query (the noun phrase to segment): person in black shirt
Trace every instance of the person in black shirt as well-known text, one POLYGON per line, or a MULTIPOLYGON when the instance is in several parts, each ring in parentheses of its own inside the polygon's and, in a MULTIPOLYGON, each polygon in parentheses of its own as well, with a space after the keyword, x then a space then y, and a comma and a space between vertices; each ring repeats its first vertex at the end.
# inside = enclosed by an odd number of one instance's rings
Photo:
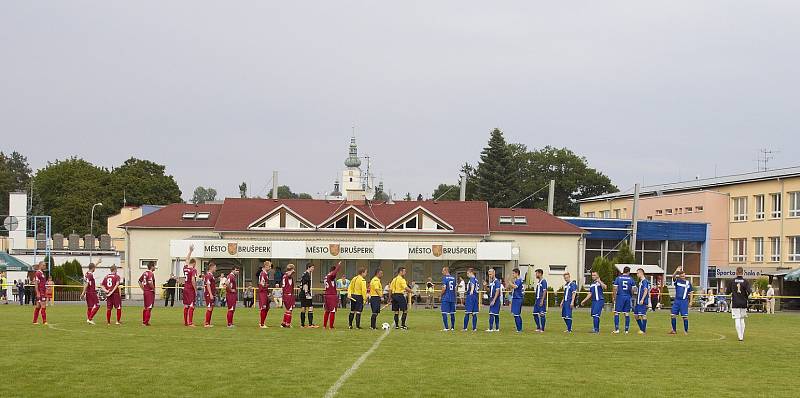
POLYGON ((165 308, 169 303, 169 306, 174 306, 175 298, 175 289, 177 282, 174 274, 171 274, 170 277, 165 285, 166 289, 165 300, 165 308))
POLYGON ((743 267, 737 267, 735 278, 729 283, 728 290, 731 294, 731 311, 739 341, 743 341, 745 329, 745 319, 747 316, 747 308, 749 296, 752 293, 750 284, 743 276, 743 267))
POLYGON ((312 262, 306 265, 306 270, 301 277, 300 301, 302 310, 301 315, 301 327, 306 328, 306 318, 308 318, 308 328, 318 328, 318 326, 314 325, 313 318, 313 303, 312 280, 312 276, 315 266, 312 262))

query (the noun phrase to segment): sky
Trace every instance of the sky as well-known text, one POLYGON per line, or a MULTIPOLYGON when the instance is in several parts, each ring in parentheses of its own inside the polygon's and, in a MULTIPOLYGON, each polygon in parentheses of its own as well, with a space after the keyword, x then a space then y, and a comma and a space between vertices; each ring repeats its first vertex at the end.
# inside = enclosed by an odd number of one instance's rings
POLYGON ((324 193, 341 174, 353 125, 361 154, 371 155, 374 173, 396 197, 420 193, 428 198, 439 183, 456 183, 461 164, 476 163, 493 127, 503 129, 507 140, 538 148, 548 145, 566 147, 587 158, 590 165, 607 174, 622 191, 637 183, 652 184, 756 170, 760 148, 775 150, 769 168, 798 165, 798 119, 800 103, 800 1, 562 1, 413 1, 395 2, 351 1, 73 1, 68 2, 7 0, 0 5, 0 150, 25 153, 35 170, 56 159, 78 156, 109 169, 132 156, 165 164, 188 200, 196 185, 215 187, 221 196, 238 196, 238 184, 247 181, 251 195, 265 195, 274 169, 293 192, 324 193))

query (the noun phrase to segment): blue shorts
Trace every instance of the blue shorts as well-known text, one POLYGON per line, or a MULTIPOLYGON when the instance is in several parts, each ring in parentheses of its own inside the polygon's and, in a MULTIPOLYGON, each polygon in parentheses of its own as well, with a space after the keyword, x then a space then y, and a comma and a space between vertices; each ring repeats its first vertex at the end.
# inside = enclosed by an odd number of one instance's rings
POLYGON ((591 315, 594 317, 600 317, 603 310, 603 309, 605 302, 601 300, 602 301, 592 301, 591 308, 591 315))
POLYGON ((359 295, 351 295, 352 299, 350 302, 350 311, 355 312, 363 312, 364 300, 363 296, 359 295))
POLYGON ((683 317, 688 317, 689 309, 689 300, 674 300, 672 305, 672 309, 671 314, 674 315, 680 315, 683 317))
POLYGON ((567 319, 572 319, 572 315, 573 309, 569 304, 570 303, 564 303, 562 306, 561 310, 561 314, 562 318, 567 319))
POLYGON ((512 298, 511 307, 511 313, 515 316, 520 316, 521 314, 522 307, 523 303, 523 299, 521 298, 512 298))
POLYGON ((647 304, 643 304, 641 305, 637 304, 634 308, 634 315, 641 316, 647 315, 646 314, 648 309, 648 305, 647 304))
POLYGON ((381 297, 377 296, 371 296, 369 299, 370 305, 372 312, 376 314, 380 313, 381 307, 381 297))
POLYGON ((534 303, 533 309, 533 313, 536 314, 546 314, 547 310, 547 304, 546 302, 541 305, 535 304, 534 303))
POLYGON ((465 301, 465 313, 469 314, 472 313, 478 313, 479 311, 478 300, 477 296, 468 296, 465 301))
POLYGON ((499 315, 501 306, 500 299, 498 299, 495 303, 495 304, 490 306, 489 309, 489 314, 494 315, 499 315))
POLYGON ((624 313, 631 312, 631 301, 630 297, 618 297, 615 303, 615 307, 614 312, 620 313, 624 313))
POLYGON ((454 314, 455 312, 455 302, 442 301, 441 304, 441 312, 447 314, 454 314))

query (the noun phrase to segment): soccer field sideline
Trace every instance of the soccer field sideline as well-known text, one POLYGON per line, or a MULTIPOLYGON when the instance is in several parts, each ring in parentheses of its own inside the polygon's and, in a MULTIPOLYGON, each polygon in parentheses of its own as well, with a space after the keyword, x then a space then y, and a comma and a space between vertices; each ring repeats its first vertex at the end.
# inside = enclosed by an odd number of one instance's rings
MULTIPOLYGON (((689 336, 666 336, 670 321, 664 311, 653 313, 652 332, 645 336, 631 335, 611 336, 611 316, 604 316, 601 335, 589 335, 591 321, 587 311, 576 312, 576 333, 564 336, 562 320, 551 314, 546 334, 533 334, 530 311, 524 312, 526 332, 521 335, 514 333, 510 313, 503 311, 501 333, 441 332, 441 318, 438 311, 417 309, 409 312, 409 331, 346 330, 346 317, 337 318, 337 331, 271 328, 263 330, 257 328, 257 311, 246 308, 237 310, 237 328, 190 329, 182 327, 181 308, 157 308, 150 328, 140 327, 141 307, 127 306, 121 326, 86 325, 83 319, 84 306, 77 305, 58 305, 49 308, 51 328, 30 326, 32 310, 29 306, 0 306, 0 313, 6 321, 0 327, 5 336, 17 336, 21 344, 10 346, 9 357, 21 359, 20 367, 29 369, 43 363, 43 375, 57 387, 70 389, 68 382, 82 366, 71 362, 76 351, 88 355, 105 346, 119 350, 120 388, 113 393, 126 394, 126 385, 147 371, 140 362, 151 350, 165 371, 150 375, 159 381, 171 373, 185 373, 179 366, 187 356, 194 363, 201 360, 197 353, 205 345, 212 345, 212 364, 222 360, 220 347, 235 346, 237 369, 266 367, 273 370, 265 382, 275 396, 323 396, 333 389, 340 396, 362 396, 365 390, 379 391, 386 396, 436 396, 443 381, 452 380, 459 366, 476 375, 495 371, 499 377, 516 370, 522 378, 520 390, 564 391, 558 381, 574 370, 596 367, 586 359, 591 358, 596 347, 609 351, 602 364, 630 361, 631 366, 652 366, 651 360, 642 361, 639 351, 652 352, 659 363, 667 365, 660 373, 669 374, 669 363, 685 363, 687 378, 702 381, 699 392, 726 395, 722 385, 711 384, 701 375, 709 373, 706 360, 723 367, 727 350, 734 356, 744 350, 752 356, 753 368, 739 369, 745 378, 756 378, 743 388, 750 391, 778 375, 790 376, 793 363, 770 357, 779 353, 779 346, 793 343, 790 338, 800 324, 798 314, 758 315, 749 318, 747 341, 738 343, 729 314, 690 314, 692 325, 689 336), (274 356, 281 353, 281 345, 289 350, 290 355, 279 355, 294 372, 274 371, 274 356), (550 374, 555 370, 556 375, 544 380, 528 379, 523 375, 550 374), (407 383, 417 384, 419 393, 399 393, 410 389, 407 383), (288 379, 287 386, 276 385, 275 377, 288 379), (497 351, 496 367, 486 356, 497 351), (304 373, 313 375, 303 388, 304 373), (193 349, 173 346, 188 342, 193 349), (685 353, 689 361, 677 360, 685 353), (338 379, 347 375, 335 390, 338 379), (759 373, 766 373, 763 380, 756 377, 759 373)), ((610 395, 621 395, 608 380, 615 377, 612 370, 599 367, 584 384, 572 386, 577 395, 595 390, 610 395)), ((228 388, 212 388, 207 392, 249 394, 238 385, 249 379, 234 369, 229 376, 238 381, 228 388)), ((484 383, 460 380, 452 383, 473 385, 474 396, 500 396, 484 383)), ((36 391, 37 384, 21 373, 20 391, 36 391)), ((113 392, 97 386, 80 391, 87 397, 113 392)), ((157 395, 168 394, 168 383, 152 383, 157 395)), ((281 311, 270 311, 268 324, 277 325, 281 311)), ((391 314, 383 314, 378 322, 390 322, 391 314)), ((479 321, 482 331, 486 326, 486 313, 479 321)), ((589 375, 578 371, 573 382, 589 375)), ((220 312, 214 313, 217 323, 225 318, 220 312)), ((186 372, 196 378, 196 372, 186 372)))

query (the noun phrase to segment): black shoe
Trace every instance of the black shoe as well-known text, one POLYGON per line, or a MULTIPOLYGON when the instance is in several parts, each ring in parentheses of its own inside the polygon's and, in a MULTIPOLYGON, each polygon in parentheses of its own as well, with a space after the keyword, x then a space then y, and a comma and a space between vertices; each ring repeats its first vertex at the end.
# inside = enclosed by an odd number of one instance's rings
POLYGON ((377 330, 377 328, 375 327, 370 327, 371 330, 377 330))
POLYGON ((353 327, 352 325, 348 327, 350 328, 348 329, 351 329, 352 331, 353 327))
POLYGON ((399 326, 395 326, 396 331, 397 330, 401 328, 399 326))
POLYGON ((360 330, 363 328, 359 327, 356 327, 356 329, 360 330))
POLYGON ((400 327, 402 328, 400 329, 407 330, 408 330, 408 327, 404 325, 400 327))

